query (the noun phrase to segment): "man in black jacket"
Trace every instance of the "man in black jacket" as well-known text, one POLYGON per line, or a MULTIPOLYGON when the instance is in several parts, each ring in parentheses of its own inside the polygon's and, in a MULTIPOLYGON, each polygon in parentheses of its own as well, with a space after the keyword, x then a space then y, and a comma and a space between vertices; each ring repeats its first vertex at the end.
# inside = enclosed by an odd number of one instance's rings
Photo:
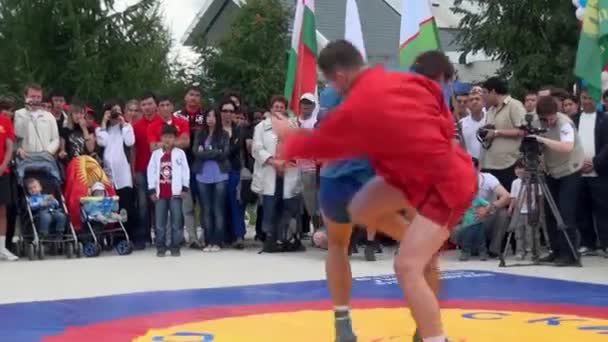
POLYGON ((582 238, 581 254, 593 252, 597 247, 608 259, 608 114, 596 110, 596 104, 587 91, 583 90, 580 99, 582 112, 572 117, 578 130, 586 157, 583 169, 580 196, 577 212, 582 238))

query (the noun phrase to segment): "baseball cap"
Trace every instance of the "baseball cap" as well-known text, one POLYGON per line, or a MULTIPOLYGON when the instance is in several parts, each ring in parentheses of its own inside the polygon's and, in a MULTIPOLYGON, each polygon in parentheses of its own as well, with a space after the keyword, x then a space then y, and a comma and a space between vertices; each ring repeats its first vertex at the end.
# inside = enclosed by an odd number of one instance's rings
POLYGON ((317 102, 315 95, 311 93, 305 93, 301 96, 300 101, 301 102, 305 100, 316 104, 317 102))
POLYGON ((99 182, 95 182, 91 187, 91 191, 105 191, 106 189, 103 183, 99 182))

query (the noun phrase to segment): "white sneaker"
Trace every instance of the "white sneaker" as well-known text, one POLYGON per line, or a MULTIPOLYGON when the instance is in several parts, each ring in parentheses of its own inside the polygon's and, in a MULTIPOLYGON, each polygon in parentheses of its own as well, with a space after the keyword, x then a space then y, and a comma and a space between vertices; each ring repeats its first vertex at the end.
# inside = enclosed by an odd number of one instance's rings
POLYGON ((6 260, 9 261, 17 261, 19 258, 13 254, 7 249, 0 249, 0 259, 6 260))
POLYGON ((218 246, 216 245, 212 247, 211 250, 213 252, 218 252, 222 249, 218 246))
POLYGON ((212 247, 211 246, 207 246, 203 248, 203 252, 208 253, 206 252, 210 252, 212 251, 212 247))

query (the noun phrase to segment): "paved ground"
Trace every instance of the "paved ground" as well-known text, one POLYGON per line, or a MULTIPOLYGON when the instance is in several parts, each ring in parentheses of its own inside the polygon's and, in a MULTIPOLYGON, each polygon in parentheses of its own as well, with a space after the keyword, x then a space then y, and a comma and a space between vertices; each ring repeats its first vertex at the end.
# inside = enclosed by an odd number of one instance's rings
MULTIPOLYGON (((251 248, 244 251, 226 250, 219 253, 204 254, 198 251, 184 250, 181 257, 158 259, 151 248, 125 257, 116 256, 109 252, 97 258, 72 260, 60 258, 41 261, 19 261, 14 263, 0 262, 3 281, 0 303, 9 303, 59 299, 91 297, 105 295, 164 290, 192 289, 314 280, 324 279, 324 251, 312 249, 304 253, 276 254, 257 254, 258 249, 251 248)), ((543 266, 512 268, 499 268, 496 260, 483 262, 477 261, 459 262, 455 252, 448 252, 442 256, 442 270, 481 270, 602 284, 608 284, 608 259, 593 257, 583 258, 584 268, 559 268, 543 266)), ((354 277, 392 274, 392 251, 386 249, 377 262, 369 263, 356 254, 352 259, 354 277)))

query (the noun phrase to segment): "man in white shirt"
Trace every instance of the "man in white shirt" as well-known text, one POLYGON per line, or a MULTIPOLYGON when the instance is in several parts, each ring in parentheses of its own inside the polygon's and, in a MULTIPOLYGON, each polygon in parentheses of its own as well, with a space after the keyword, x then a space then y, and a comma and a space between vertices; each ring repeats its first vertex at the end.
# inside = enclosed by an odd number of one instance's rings
MULTIPOLYGON (((490 173, 481 172, 478 158, 473 158, 473 162, 478 174, 478 196, 491 203, 487 206, 476 208, 476 216, 479 221, 483 221, 486 236, 490 241, 489 252, 495 255, 500 255, 503 238, 506 232, 507 227, 508 213, 507 209, 510 203, 510 195, 506 188, 502 186, 498 179, 490 173)), ((463 230, 457 227, 452 231, 451 240, 454 244, 462 245, 462 236, 463 230)))
MULTIPOLYGON (((131 167, 128 160, 129 149, 135 144, 135 138, 133 128, 130 123, 126 122, 122 114, 121 106, 117 104, 110 104, 105 107, 110 109, 105 111, 100 127, 96 131, 96 136, 98 145, 104 148, 103 157, 104 170, 112 182, 120 199, 119 204, 121 209, 125 209, 128 214, 128 219, 125 226, 131 238, 135 238, 135 232, 136 226, 134 221, 136 216, 134 191, 133 186, 133 179, 131 171, 131 167)), ((139 245, 136 249, 141 249, 139 245)))
POLYGON ((596 248, 608 258, 608 218, 608 171, 605 167, 608 163, 608 116, 604 113, 596 111, 596 105, 587 91, 583 90, 580 97, 582 112, 574 116, 573 120, 578 130, 585 157, 582 173, 580 196, 578 203, 577 213, 582 239, 580 253, 587 254, 593 252, 596 248))
POLYGON ((42 87, 35 84, 31 84, 25 87, 25 108, 18 110, 14 115, 15 132, 18 147, 16 151, 17 156, 22 159, 27 159, 28 155, 35 153, 47 153, 51 156, 54 156, 60 147, 60 139, 57 124, 54 116, 41 108, 43 93, 42 87))
POLYGON ((469 104, 468 107, 471 114, 460 120, 460 125, 462 132, 465 147, 468 153, 473 157, 479 159, 482 148, 481 144, 477 138, 477 132, 485 123, 485 115, 483 109, 483 102, 481 94, 477 92, 471 92, 468 97, 469 104))

